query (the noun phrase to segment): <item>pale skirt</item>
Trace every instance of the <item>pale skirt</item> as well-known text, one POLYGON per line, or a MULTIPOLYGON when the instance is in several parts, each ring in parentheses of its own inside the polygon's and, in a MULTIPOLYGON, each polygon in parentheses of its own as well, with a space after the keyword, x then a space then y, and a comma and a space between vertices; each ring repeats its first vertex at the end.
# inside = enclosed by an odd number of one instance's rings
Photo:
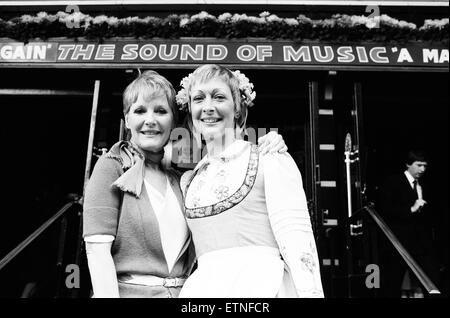
POLYGON ((194 272, 186 281, 179 295, 180 298, 263 298, 286 297, 286 293, 283 290, 282 286, 286 281, 285 276, 285 265, 280 256, 279 250, 275 248, 262 246, 246 246, 223 249, 206 253, 202 255, 198 258, 198 267, 194 272))

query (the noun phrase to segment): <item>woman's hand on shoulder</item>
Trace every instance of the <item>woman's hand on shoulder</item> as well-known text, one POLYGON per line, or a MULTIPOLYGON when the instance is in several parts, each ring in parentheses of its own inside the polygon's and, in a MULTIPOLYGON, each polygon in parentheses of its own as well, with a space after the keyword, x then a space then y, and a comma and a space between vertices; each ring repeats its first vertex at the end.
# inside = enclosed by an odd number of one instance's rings
POLYGON ((287 152, 288 148, 282 136, 276 132, 274 131, 270 131, 269 133, 259 138, 258 139, 258 144, 259 150, 261 154, 274 153, 278 152, 279 153, 283 153, 287 152))

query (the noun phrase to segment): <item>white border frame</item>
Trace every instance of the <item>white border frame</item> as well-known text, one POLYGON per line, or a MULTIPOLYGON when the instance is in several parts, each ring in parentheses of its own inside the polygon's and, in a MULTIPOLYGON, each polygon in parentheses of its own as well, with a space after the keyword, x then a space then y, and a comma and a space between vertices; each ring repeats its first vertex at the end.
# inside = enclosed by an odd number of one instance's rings
POLYGON ((441 7, 449 7, 449 1, 403 1, 399 0, 387 1, 379 1, 363 0, 359 1, 353 0, 344 0, 340 1, 336 0, 161 0, 106 0, 102 1, 94 0, 71 0, 65 1, 49 0, 37 1, 26 0, 22 1, 0 1, 0 6, 59 6, 76 5, 85 6, 118 5, 122 6, 129 5, 180 5, 185 4, 196 5, 248 5, 294 5, 339 6, 366 6, 370 5, 389 6, 418 6, 441 7))

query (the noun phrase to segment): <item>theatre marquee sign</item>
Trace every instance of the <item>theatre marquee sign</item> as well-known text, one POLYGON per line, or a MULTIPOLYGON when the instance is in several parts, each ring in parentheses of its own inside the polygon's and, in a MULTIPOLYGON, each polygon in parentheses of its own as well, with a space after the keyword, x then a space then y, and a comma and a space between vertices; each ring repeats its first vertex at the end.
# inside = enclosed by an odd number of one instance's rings
POLYGON ((159 65, 170 64, 194 64, 211 63, 245 65, 304 66, 331 66, 335 67, 358 66, 423 67, 444 69, 449 67, 449 51, 447 46, 438 43, 434 44, 417 43, 409 44, 380 44, 372 43, 332 44, 311 42, 299 43, 279 41, 226 41, 198 39, 182 39, 180 40, 159 40, 137 41, 123 40, 100 43, 92 42, 71 42, 65 41, 31 42, 27 44, 9 41, 0 41, 0 63, 63 64, 85 65, 112 64, 122 65, 139 64, 159 65))

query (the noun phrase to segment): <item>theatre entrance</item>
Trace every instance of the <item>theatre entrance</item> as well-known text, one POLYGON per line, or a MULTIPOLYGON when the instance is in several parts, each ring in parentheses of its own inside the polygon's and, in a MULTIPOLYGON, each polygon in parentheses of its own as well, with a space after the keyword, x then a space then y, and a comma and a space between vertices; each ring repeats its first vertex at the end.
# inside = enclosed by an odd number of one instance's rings
MULTIPOLYGON (((73 194, 82 195, 85 182, 98 157, 124 135, 122 116, 122 93, 128 83, 138 75, 139 69, 74 69, 2 68, 0 99, 6 120, 2 128, 2 136, 9 155, 2 158, 3 167, 11 167, 5 171, 5 180, 10 185, 4 193, 4 201, 20 202, 5 224, 15 224, 2 232, 10 246, 4 246, 6 253, 42 223, 73 194)), ((342 213, 338 190, 338 173, 342 162, 342 154, 338 150, 343 143, 344 130, 337 132, 334 114, 339 114, 336 104, 338 90, 333 87, 333 73, 312 71, 261 69, 242 70, 254 84, 257 95, 255 106, 250 109, 248 124, 248 138, 252 141, 271 130, 277 130, 283 137, 293 158, 301 171, 313 226, 320 254, 324 285, 327 294, 334 293, 330 275, 336 275, 335 268, 342 268, 341 257, 338 251, 330 247, 328 230, 336 226, 342 213)), ((193 69, 156 69, 178 88, 178 83, 193 69)), ((352 105, 353 91, 342 104, 352 105)), ((75 229, 73 240, 80 234, 75 229)), ((190 166, 179 166, 184 170, 190 166)), ((337 240, 336 245, 342 250, 337 240)), ((35 270, 29 275, 36 275, 35 270)))
MULTIPOLYGON (((242 70, 255 85, 256 97, 255 106, 250 109, 248 122, 249 138, 257 137, 271 130, 277 130, 283 137, 301 172, 319 252, 322 277, 325 293, 329 297, 345 297, 360 294, 371 296, 370 291, 359 289, 365 277, 361 236, 349 237, 348 217, 374 198, 379 181, 377 177, 388 165, 386 154, 398 151, 398 144, 404 142, 407 133, 396 134, 395 125, 403 118, 412 119, 417 112, 426 119, 415 140, 425 145, 429 139, 434 141, 429 148, 441 149, 442 156, 435 155, 436 161, 448 175, 448 149, 437 141, 448 135, 437 132, 448 126, 448 94, 444 88, 449 83, 444 75, 425 74, 429 84, 423 86, 419 85, 420 73, 392 73, 389 80, 381 77, 384 73, 316 71, 252 68, 242 70), (346 170, 345 151, 351 152, 349 178, 346 170), (430 96, 434 96, 433 113, 425 110, 430 96), (405 85, 395 88, 395 83, 415 83, 410 93, 405 85), (349 187, 352 195, 349 202, 347 192, 349 187), (438 77, 442 85, 433 85, 438 77)), ((124 138, 122 117, 122 93, 127 84, 138 75, 138 69, 79 69, 3 68, 0 80, 0 100, 5 120, 2 126, 2 138, 7 156, 2 156, 5 188, 2 198, 16 209, 7 215, 2 234, 4 253, 10 250, 51 215, 72 193, 82 195, 86 178, 98 157, 118 140, 124 138)), ((158 72, 168 78, 177 89, 182 78, 191 72, 192 68, 155 68, 158 72)), ((1 271, 2 277, 14 277, 10 272, 1 271)), ((22 266, 17 272, 27 272, 22 266)), ((37 275, 37 271, 32 271, 30 275, 37 275)), ((74 239, 79 234, 74 230, 74 239)))

